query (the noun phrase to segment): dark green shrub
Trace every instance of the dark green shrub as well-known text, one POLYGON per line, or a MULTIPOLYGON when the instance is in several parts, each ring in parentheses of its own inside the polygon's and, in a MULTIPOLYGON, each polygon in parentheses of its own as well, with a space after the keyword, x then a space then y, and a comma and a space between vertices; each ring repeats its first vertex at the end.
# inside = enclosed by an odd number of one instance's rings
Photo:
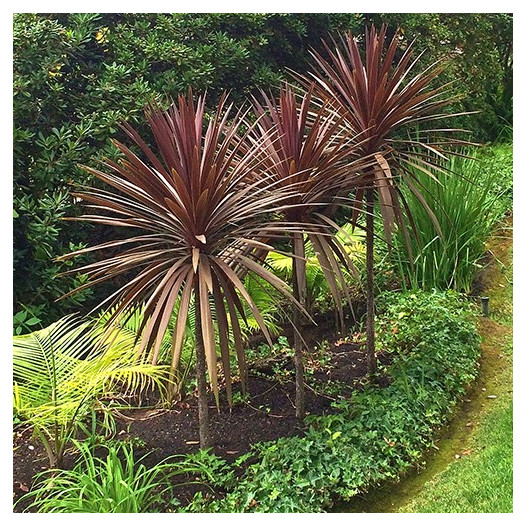
MULTIPOLYGON (((74 181, 79 183, 86 182, 86 175, 77 167, 77 163, 86 161, 101 146, 100 133, 104 134, 102 141, 106 140, 111 130, 100 131, 94 123, 94 117, 82 113, 88 101, 85 95, 85 87, 95 68, 96 58, 101 61, 102 55, 89 50, 97 27, 97 17, 90 15, 71 15, 70 27, 66 29, 56 21, 32 14, 16 14, 14 18, 14 285, 14 312, 37 309, 43 326, 56 319, 62 313, 77 309, 91 297, 88 291, 58 305, 53 301, 84 281, 80 274, 58 279, 59 272, 66 270, 68 265, 52 261, 56 256, 72 248, 80 248, 90 234, 91 230, 63 224, 61 220, 65 215, 74 215, 74 203, 69 193, 69 184, 74 181)), ((104 120, 98 124, 106 127, 104 120)))

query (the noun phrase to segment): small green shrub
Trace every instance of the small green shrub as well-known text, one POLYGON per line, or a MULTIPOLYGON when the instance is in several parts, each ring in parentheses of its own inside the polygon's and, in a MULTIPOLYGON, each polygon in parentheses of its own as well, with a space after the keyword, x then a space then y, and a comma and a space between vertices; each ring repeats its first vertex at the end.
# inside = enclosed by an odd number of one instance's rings
POLYGON ((28 307, 24 305, 21 305, 22 309, 14 314, 13 319, 13 335, 19 335, 26 332, 31 332, 37 328, 39 329, 42 321, 40 317, 42 314, 43 306, 33 307, 28 307))
POLYGON ((254 454, 242 477, 235 477, 225 498, 219 501, 199 493, 186 511, 245 512, 319 512, 330 507, 335 499, 345 500, 385 480, 394 479, 419 458, 425 449, 431 446, 434 432, 446 420, 458 398, 476 375, 479 352, 479 340, 474 323, 471 305, 462 297, 452 291, 431 293, 417 292, 409 294, 389 293, 380 297, 379 346, 395 356, 389 371, 393 381, 388 387, 382 389, 372 384, 360 392, 355 392, 351 399, 337 402, 338 413, 309 418, 310 426, 303 437, 290 437, 254 446, 254 454))

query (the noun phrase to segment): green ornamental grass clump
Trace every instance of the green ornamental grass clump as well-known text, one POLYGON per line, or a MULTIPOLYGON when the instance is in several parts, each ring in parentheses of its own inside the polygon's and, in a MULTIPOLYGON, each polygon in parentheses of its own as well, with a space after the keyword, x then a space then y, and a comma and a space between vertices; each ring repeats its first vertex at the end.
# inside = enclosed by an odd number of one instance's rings
POLYGON ((480 348, 471 306, 462 296, 450 291, 428 293, 420 291, 406 294, 388 293, 380 296, 381 314, 378 319, 379 343, 383 349, 394 354, 394 360, 389 370, 393 382, 386 388, 370 385, 347 400, 338 403, 336 414, 314 417, 309 420, 310 426, 303 437, 290 437, 254 446, 252 459, 243 476, 234 478, 236 485, 227 485, 228 493, 223 500, 213 500, 198 493, 186 511, 229 512, 318 512, 329 509, 334 502, 348 499, 383 481, 395 479, 414 462, 431 446, 435 430, 445 422, 459 397, 476 375, 480 348))
POLYGON ((169 502, 175 486, 171 479, 186 473, 200 473, 207 470, 205 465, 178 457, 167 458, 162 462, 147 468, 146 459, 147 455, 135 460, 133 445, 120 442, 106 447, 106 455, 97 456, 92 447, 85 443, 76 442, 80 456, 73 470, 52 469, 37 475, 35 488, 22 499, 34 499, 28 510, 44 513, 138 513, 157 511, 159 507, 164 509, 169 502))
POLYGON ((411 288, 422 288, 426 290, 452 288, 459 291, 469 292, 476 273, 481 267, 486 248, 485 243, 495 225, 511 207, 513 162, 511 147, 502 146, 477 150, 468 150, 464 152, 467 157, 456 157, 443 164, 444 171, 433 172, 434 178, 415 169, 414 174, 434 213, 433 220, 420 201, 408 191, 405 196, 411 212, 409 249, 401 232, 395 238, 394 255, 403 284, 411 288))

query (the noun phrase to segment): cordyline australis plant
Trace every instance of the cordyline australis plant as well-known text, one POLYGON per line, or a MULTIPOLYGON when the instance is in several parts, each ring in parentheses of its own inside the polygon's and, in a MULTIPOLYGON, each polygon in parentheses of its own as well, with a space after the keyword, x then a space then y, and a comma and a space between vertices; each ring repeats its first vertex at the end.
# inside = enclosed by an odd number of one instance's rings
POLYGON ((246 113, 237 112, 230 120, 231 106, 227 108, 225 95, 207 126, 204 121, 204 96, 194 102, 191 90, 187 98, 182 95, 166 112, 151 104, 145 112, 160 155, 156 155, 129 125, 122 126, 147 159, 142 160, 123 144, 114 142, 125 157, 119 164, 106 160, 107 173, 91 168, 85 168, 120 193, 91 188, 76 194, 98 213, 83 216, 77 219, 141 230, 139 234, 75 252, 66 256, 112 247, 121 250, 117 255, 82 268, 90 276, 92 285, 135 270, 137 275, 108 298, 114 321, 143 305, 144 319, 138 332, 142 335, 140 351, 149 353, 153 363, 157 363, 162 339, 179 298, 172 347, 172 374, 176 371, 181 355, 185 325, 192 295, 195 299, 196 319, 195 330, 200 442, 202 449, 210 445, 207 396, 206 367, 218 407, 217 355, 215 337, 218 333, 221 363, 229 404, 232 400, 232 383, 229 358, 229 333, 233 335, 242 384, 246 383, 246 365, 238 316, 244 317, 243 301, 252 312, 270 343, 270 336, 263 319, 236 272, 248 270, 269 283, 294 302, 286 284, 253 259, 254 249, 264 247, 270 250, 272 246, 258 241, 262 236, 266 239, 283 232, 284 226, 278 221, 270 222, 272 215, 280 211, 291 191, 279 188, 263 175, 253 179, 265 159, 260 146, 268 137, 251 140, 252 148, 245 147, 255 128, 245 120, 246 113))
POLYGON ((293 259, 292 283, 294 295, 298 303, 293 310, 294 341, 296 379, 296 416, 302 419, 305 415, 305 401, 302 358, 304 342, 300 332, 304 317, 298 305, 305 306, 306 288, 305 234, 311 242, 332 294, 343 327, 343 316, 341 291, 348 292, 340 264, 349 271, 356 271, 345 249, 333 235, 339 228, 329 215, 336 207, 327 205, 349 205, 337 197, 349 193, 360 170, 364 170, 367 164, 364 158, 353 158, 358 142, 352 131, 342 130, 342 118, 330 112, 326 104, 315 109, 312 104, 312 88, 301 94, 301 103, 291 87, 286 85, 281 89, 278 101, 262 93, 264 104, 254 101, 254 110, 258 118, 257 125, 263 137, 267 137, 270 131, 277 129, 278 139, 266 138, 263 145, 270 155, 265 160, 266 174, 270 174, 278 187, 287 187, 293 183, 298 191, 287 201, 291 206, 284 211, 285 220, 295 225, 304 225, 304 231, 299 230, 290 234, 293 259))
MULTIPOLYGON (((324 100, 331 96, 337 110, 345 117, 346 125, 363 139, 357 147, 363 156, 374 155, 376 163, 362 173, 361 187, 356 194, 356 203, 365 202, 367 247, 366 261, 367 273, 367 351, 369 372, 374 374, 376 367, 374 332, 374 282, 373 271, 374 205, 377 196, 388 244, 390 244, 395 222, 409 240, 404 221, 404 210, 410 221, 411 216, 400 192, 400 183, 406 184, 429 213, 440 234, 440 229, 431 209, 418 188, 419 183, 412 172, 404 169, 404 165, 418 166, 420 170, 432 177, 429 168, 440 170, 436 162, 439 157, 445 158, 444 146, 462 143, 441 133, 464 130, 442 129, 429 129, 419 132, 420 138, 399 139, 403 133, 408 134, 422 123, 438 120, 454 115, 445 113, 444 108, 455 100, 449 92, 450 83, 431 87, 443 70, 444 64, 441 60, 419 73, 415 72, 420 56, 413 58, 412 42, 397 59, 401 38, 397 31, 390 41, 386 37, 387 29, 384 25, 379 32, 373 27, 365 33, 365 60, 362 60, 359 42, 349 33, 341 37, 341 47, 333 39, 332 46, 325 44, 327 59, 315 51, 311 52, 315 61, 314 78, 320 98, 324 100), (432 139, 437 134, 440 138, 432 139)), ((355 212, 353 222, 358 218, 355 212)))

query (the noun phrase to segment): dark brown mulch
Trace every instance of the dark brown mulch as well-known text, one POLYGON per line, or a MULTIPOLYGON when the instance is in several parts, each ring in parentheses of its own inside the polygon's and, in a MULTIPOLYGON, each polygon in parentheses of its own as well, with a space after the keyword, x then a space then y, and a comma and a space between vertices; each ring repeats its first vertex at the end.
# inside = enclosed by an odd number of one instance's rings
MULTIPOLYGON (((219 413, 216 409, 214 399, 210 397, 210 417, 213 452, 227 460, 233 460, 250 451, 251 444, 268 441, 283 437, 302 434, 305 427, 295 416, 295 389, 292 360, 287 355, 272 363, 282 372, 280 381, 273 376, 273 368, 263 362, 252 367, 248 383, 250 398, 247 402, 237 402, 230 411, 224 402, 219 413)), ((139 455, 149 452, 147 464, 159 462, 168 456, 196 452, 199 448, 198 422, 196 396, 190 396, 171 410, 153 409, 136 409, 117 416, 119 439, 131 439, 141 446, 136 448, 139 455)), ((320 393, 320 386, 329 383, 343 385, 346 396, 354 389, 362 389, 367 371, 363 345, 339 339, 331 345, 328 353, 330 360, 322 365, 317 362, 318 357, 315 353, 306 355, 312 366, 313 372, 307 377, 306 406, 309 414, 318 415, 333 412, 331 395, 320 393)), ((47 467, 45 453, 40 445, 30 441, 30 430, 23 428, 14 433, 13 495, 15 500, 30 489, 32 477, 47 467)), ((183 502, 187 501, 198 487, 181 489, 176 495, 183 502)), ((389 384, 389 377, 381 374, 377 380, 382 385, 389 384)), ((65 460, 69 468, 75 460, 71 456, 65 460)), ((389 357, 379 357, 381 363, 387 363, 389 357)), ((234 392, 239 390, 239 386, 234 386, 234 392)), ((21 511, 20 506, 14 511, 21 511)))

